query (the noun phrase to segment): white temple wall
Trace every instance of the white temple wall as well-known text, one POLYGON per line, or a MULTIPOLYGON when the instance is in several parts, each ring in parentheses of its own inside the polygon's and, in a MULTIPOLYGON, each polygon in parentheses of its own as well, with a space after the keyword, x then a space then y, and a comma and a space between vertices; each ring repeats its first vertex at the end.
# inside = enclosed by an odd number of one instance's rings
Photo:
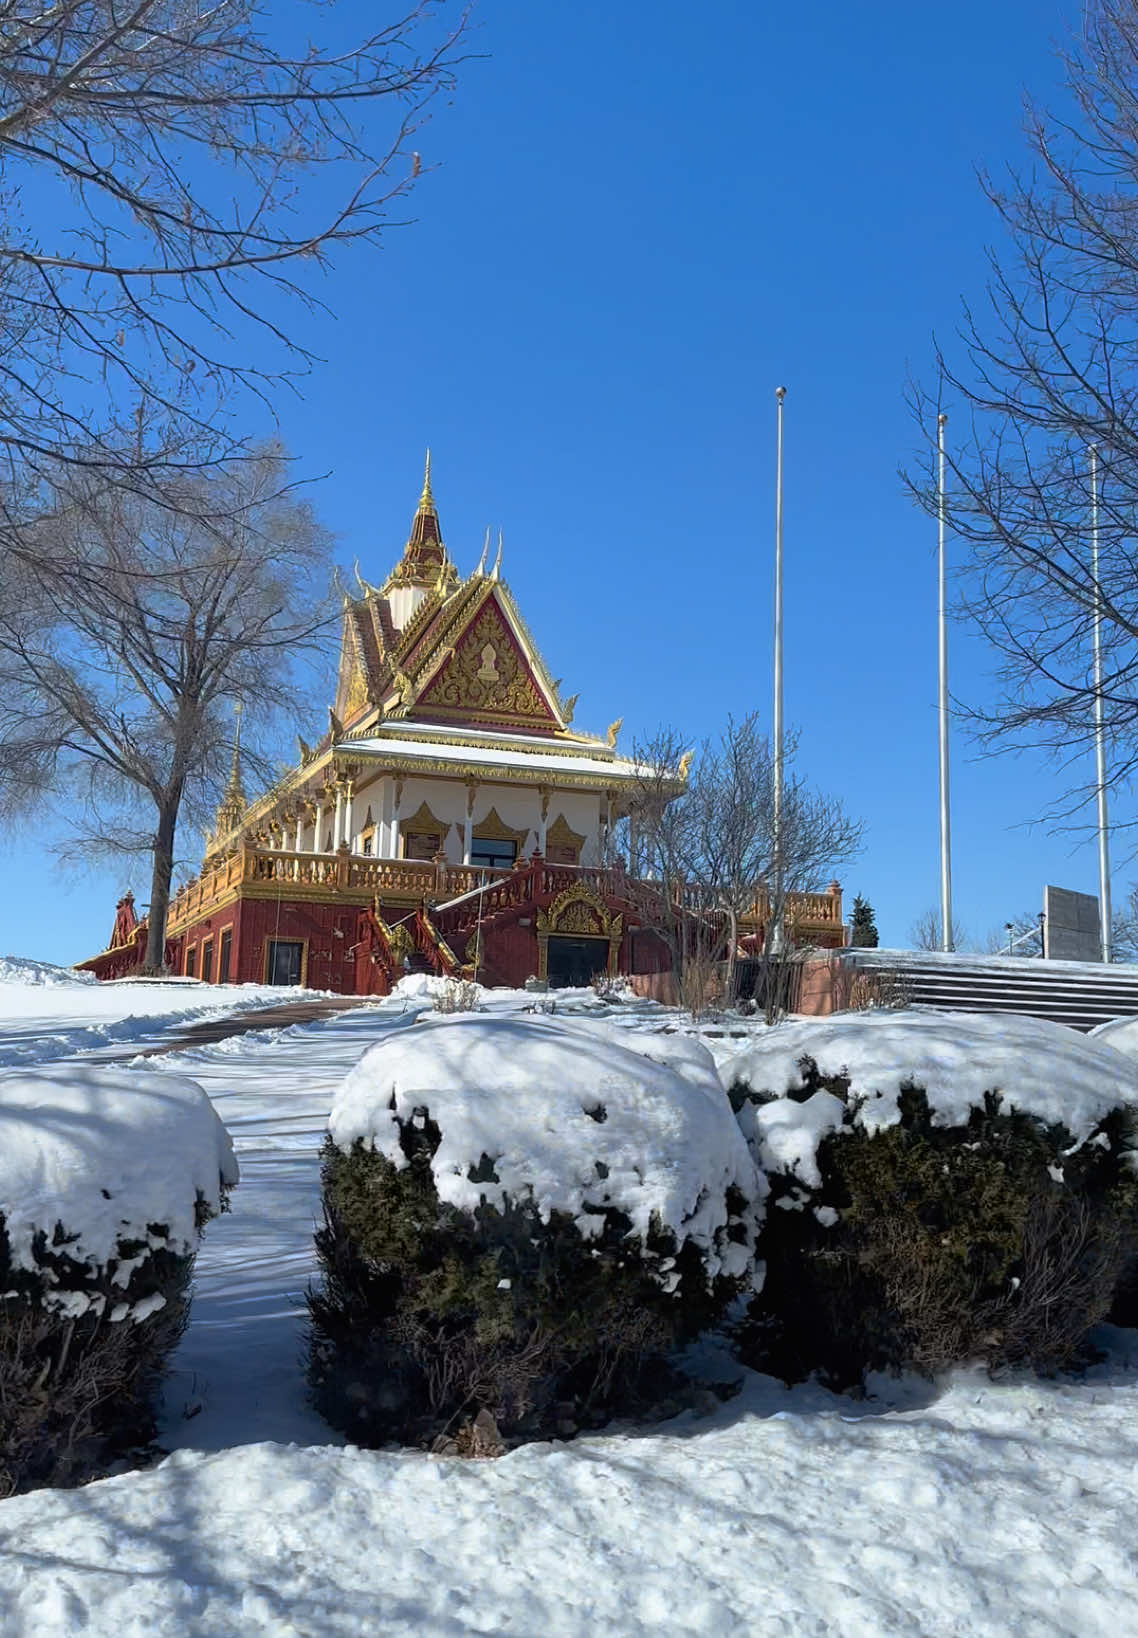
MULTIPOLYGON (((449 863, 462 863, 468 789, 464 781, 430 776, 404 777, 399 817, 401 827, 425 804, 447 828, 444 839, 444 853, 449 863)), ((535 785, 482 782, 477 786, 473 812, 474 829, 495 808, 504 825, 527 832, 519 847, 520 856, 529 856, 539 844, 541 797, 535 785)), ((360 779, 354 790, 351 848, 357 854, 369 807, 375 827, 374 855, 388 859, 399 855, 396 839, 395 780, 390 774, 360 779)), ((550 794, 546 826, 552 826, 560 814, 575 833, 583 835, 582 864, 600 863, 602 799, 598 793, 553 790, 550 794)), ((326 836, 333 820, 326 816, 323 828, 326 836)))
MULTIPOLYGON (((424 803, 445 827, 444 852, 448 861, 457 865, 463 861, 468 789, 465 781, 425 775, 404 777, 398 817, 395 810, 395 779, 390 773, 365 775, 355 785, 351 807, 350 850, 358 855, 369 812, 374 829, 373 855, 388 859, 400 856, 397 833, 424 803)), ((539 844, 541 829, 541 795, 536 785, 486 782, 476 785, 472 828, 476 828, 495 808, 505 827, 526 832, 519 845, 519 857, 528 857, 539 844)), ((550 790, 546 823, 548 830, 561 815, 573 832, 584 837, 581 862, 588 865, 601 863, 604 799, 599 792, 550 790)), ((335 803, 324 806, 317 840, 311 821, 304 824, 301 834, 301 852, 324 852, 335 826, 335 803)), ((285 848, 291 851, 295 845, 295 821, 286 828, 285 848)))

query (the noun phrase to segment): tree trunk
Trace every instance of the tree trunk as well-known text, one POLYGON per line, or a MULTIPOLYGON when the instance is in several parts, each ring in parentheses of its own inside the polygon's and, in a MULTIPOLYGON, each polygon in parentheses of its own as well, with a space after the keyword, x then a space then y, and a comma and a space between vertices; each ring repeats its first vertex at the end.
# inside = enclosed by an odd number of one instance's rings
POLYGON ((728 935, 729 939, 726 962, 725 987, 724 1004, 730 1006, 733 998, 738 939, 738 913, 733 903, 727 907, 728 935))
POLYGON ((153 858, 152 881, 148 919, 147 943, 143 971, 149 974, 160 974, 165 968, 166 927, 174 858, 174 840, 180 798, 167 801, 159 806, 153 858))

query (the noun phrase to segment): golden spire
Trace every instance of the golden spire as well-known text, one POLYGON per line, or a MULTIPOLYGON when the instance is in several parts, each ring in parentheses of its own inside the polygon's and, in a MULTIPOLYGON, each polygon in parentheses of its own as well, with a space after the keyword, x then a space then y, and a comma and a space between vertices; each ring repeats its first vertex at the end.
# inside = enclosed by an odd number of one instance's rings
POLYGON ((435 511, 435 504, 430 481, 431 457, 430 448, 426 448, 423 486, 419 500, 419 508, 435 511))
POLYGON ((439 521, 430 481, 430 449, 426 455, 422 489, 403 555, 392 576, 394 581, 429 588, 434 585, 441 570, 447 567, 447 559, 441 536, 439 521))
POLYGON ((215 833, 219 836, 234 828, 239 822, 245 811, 246 805, 241 776, 240 757, 242 703, 239 698, 234 704, 235 726, 230 775, 222 800, 217 811, 215 833))

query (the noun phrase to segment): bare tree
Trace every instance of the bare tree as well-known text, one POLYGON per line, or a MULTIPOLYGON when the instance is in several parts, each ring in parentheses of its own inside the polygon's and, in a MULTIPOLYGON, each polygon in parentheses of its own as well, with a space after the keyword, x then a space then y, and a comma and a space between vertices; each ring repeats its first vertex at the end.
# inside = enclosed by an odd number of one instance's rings
MULTIPOLYGON (((1111 748, 1111 782, 1123 789, 1138 770, 1138 0, 1088 0, 1082 40, 1063 59, 1074 115, 1060 121, 1029 105, 1026 124, 1032 164, 1027 174, 983 181, 1003 232, 984 305, 966 309, 957 345, 937 351, 938 391, 914 393, 932 454, 937 411, 949 409, 950 524, 971 550, 962 602, 1000 656, 996 703, 971 713, 982 739, 993 748, 1043 747, 1065 770, 1065 788, 1049 816, 1059 824, 1075 823, 1094 786, 1087 746, 1094 732, 1094 700, 1100 691, 1111 748), (1092 450, 1098 493, 1100 567, 1096 580, 1091 555, 1092 450), (1092 630, 1097 613, 1102 622, 1103 682, 1096 690, 1092 661, 1092 630)), ((930 511, 937 505, 931 464, 913 486, 930 511)))
POLYGON ((321 649, 329 633, 328 540, 306 501, 285 483, 282 453, 271 448, 203 474, 168 476, 161 502, 104 484, 100 475, 72 469, 53 493, 51 508, 26 536, 29 549, 0 587, 0 811, 27 817, 48 805, 65 819, 77 850, 153 855, 146 968, 155 972, 163 966, 166 919, 179 818, 202 822, 219 788, 232 732, 228 705, 241 700, 253 727, 266 732, 281 713, 294 714, 305 689, 299 669, 306 652, 321 649))
POLYGON ((692 757, 681 755, 681 738, 669 728, 634 749, 633 759, 642 770, 631 817, 633 896, 640 917, 666 940, 678 975, 691 963, 725 962, 730 990, 742 918, 752 912, 761 891, 771 897, 765 933, 768 949, 784 918, 787 894, 815 890, 861 850, 862 826, 847 815, 839 799, 815 791, 793 771, 796 743, 791 735, 784 761, 781 843, 781 893, 775 901, 774 759, 769 741, 761 732, 756 714, 737 721, 731 718, 719 738, 706 740, 692 757), (679 770, 690 762, 685 788, 679 770))
MULTIPOLYGON (((909 928, 909 939, 913 948, 923 951, 942 951, 942 922, 940 910, 934 906, 922 911, 909 928)), ((968 950, 971 939, 961 924, 953 916, 952 923, 952 950, 957 951, 968 950)))
POLYGON ((0 306, 5 340, 0 355, 0 437, 13 483, 25 485, 28 467, 53 479, 58 462, 84 464, 134 488, 153 480, 155 499, 170 500, 162 472, 218 458, 217 429, 243 388, 265 395, 274 382, 309 367, 314 355, 289 322, 297 304, 318 305, 318 276, 349 243, 376 241, 420 169, 410 143, 432 97, 449 83, 463 21, 440 22, 441 0, 407 0, 404 12, 345 40, 329 5, 312 6, 318 37, 305 34, 302 6, 276 7, 254 0, 54 0, 0 0, 0 306), (145 443, 123 436, 137 413, 148 430, 145 443))

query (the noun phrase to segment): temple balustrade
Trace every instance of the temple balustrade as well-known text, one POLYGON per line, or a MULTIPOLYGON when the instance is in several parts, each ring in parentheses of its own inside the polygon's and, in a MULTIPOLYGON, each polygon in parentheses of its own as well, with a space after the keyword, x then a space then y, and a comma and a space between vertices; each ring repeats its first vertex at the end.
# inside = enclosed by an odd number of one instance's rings
MULTIPOLYGON (((278 890, 295 897, 340 898, 359 904, 371 899, 438 906, 449 930, 468 930, 481 920, 530 902, 551 900, 571 885, 584 886, 603 900, 626 897, 632 884, 622 864, 604 867, 549 863, 537 856, 513 869, 454 864, 439 856, 432 860, 384 859, 350 853, 345 845, 332 854, 259 846, 250 840, 239 850, 209 866, 173 897, 168 920, 168 934, 177 935, 221 903, 246 891, 258 896, 278 890)), ((838 934, 842 927, 842 892, 835 882, 825 893, 789 892, 784 919, 800 941, 808 941, 812 933, 838 934)), ((762 933, 770 916, 769 894, 761 890, 749 911, 739 919, 741 937, 762 933)), ((694 913, 701 908, 692 890, 677 890, 677 894, 694 913)))

